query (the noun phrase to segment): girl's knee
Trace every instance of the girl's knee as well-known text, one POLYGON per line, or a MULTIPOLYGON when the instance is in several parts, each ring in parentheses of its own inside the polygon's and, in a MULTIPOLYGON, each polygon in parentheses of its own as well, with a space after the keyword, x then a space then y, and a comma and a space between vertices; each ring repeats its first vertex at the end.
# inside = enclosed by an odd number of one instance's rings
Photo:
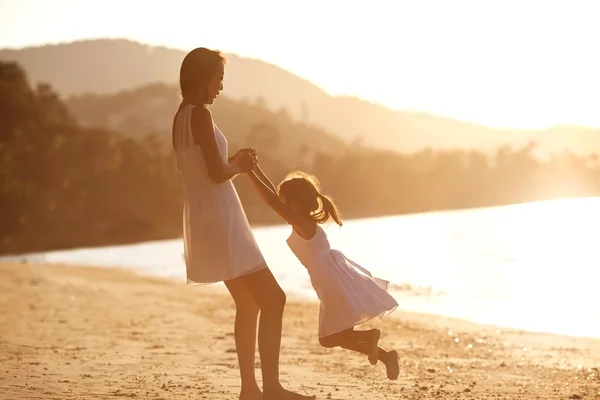
POLYGON ((326 337, 319 338, 319 343, 322 347, 327 348, 332 348, 337 346, 336 340, 330 336, 326 337))

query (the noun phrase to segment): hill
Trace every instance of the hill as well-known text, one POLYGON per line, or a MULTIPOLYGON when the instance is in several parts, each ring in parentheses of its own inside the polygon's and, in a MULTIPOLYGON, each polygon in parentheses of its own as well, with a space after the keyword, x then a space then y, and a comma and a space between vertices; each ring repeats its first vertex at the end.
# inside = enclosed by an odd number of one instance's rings
MULTIPOLYGON (((292 118, 320 126, 348 143, 360 137, 365 145, 405 152, 414 152, 430 147, 436 149, 466 148, 489 152, 503 144, 519 147, 532 140, 537 141, 539 154, 561 152, 565 148, 580 154, 600 151, 600 131, 581 127, 556 127, 542 131, 526 131, 495 129, 423 113, 398 111, 355 98, 331 96, 314 84, 283 69, 259 60, 228 54, 227 80, 224 94, 233 100, 253 101, 260 96, 269 109, 276 111, 285 108, 292 118)), ((163 47, 153 47, 126 40, 101 39, 20 49, 0 50, 0 59, 17 62, 23 66, 33 81, 51 82, 56 91, 63 96, 80 95, 86 93, 107 94, 129 90, 155 83, 176 85, 179 65, 185 52, 163 47)))
MULTIPOLYGON (((309 152, 322 151, 337 153, 344 145, 343 141, 319 128, 294 121, 284 109, 276 113, 270 111, 260 102, 235 101, 221 95, 211 110, 217 124, 227 135, 228 139, 233 146, 253 146, 269 152, 271 156, 275 154, 284 157, 303 157, 309 152)), ((64 101, 70 112, 82 126, 103 128, 118 132, 130 138, 141 139, 153 133, 159 141, 170 144, 170 134, 173 116, 180 102, 177 92, 177 87, 164 84, 152 84, 135 89, 122 91, 111 95, 88 94, 72 96, 64 101)))

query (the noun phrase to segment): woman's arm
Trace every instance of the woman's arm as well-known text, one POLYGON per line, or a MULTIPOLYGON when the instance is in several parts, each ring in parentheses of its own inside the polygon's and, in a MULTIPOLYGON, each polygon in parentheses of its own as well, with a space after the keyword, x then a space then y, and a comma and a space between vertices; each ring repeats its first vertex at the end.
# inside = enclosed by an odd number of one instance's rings
POLYGON ((199 145, 203 153, 209 176, 214 182, 219 183, 229 180, 242 173, 250 171, 254 165, 252 157, 248 154, 240 155, 239 161, 231 164, 223 162, 215 137, 212 117, 209 110, 204 107, 196 107, 192 110, 191 121, 192 133, 196 144, 199 145))
POLYGON ((254 158, 256 159, 256 150, 252 148, 241 148, 232 156, 228 157, 228 163, 231 164, 236 163, 236 161, 241 155, 245 153, 249 154, 254 158))

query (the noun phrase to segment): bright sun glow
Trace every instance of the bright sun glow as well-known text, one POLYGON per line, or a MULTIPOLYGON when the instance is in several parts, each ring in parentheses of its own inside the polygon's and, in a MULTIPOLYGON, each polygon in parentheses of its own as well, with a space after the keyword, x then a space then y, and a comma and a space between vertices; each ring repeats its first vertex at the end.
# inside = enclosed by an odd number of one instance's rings
POLYGON ((137 3, 111 0, 99 3, 64 0, 49 2, 38 0, 4 0, 0 6, 0 46, 19 46, 98 37, 124 37, 147 43, 185 49, 202 45, 261 59, 276 64, 313 82, 333 94, 349 94, 397 108, 423 111, 495 126, 537 128, 558 124, 574 124, 600 127, 600 115, 594 107, 594 100, 600 91, 600 58, 595 55, 600 45, 600 25, 596 23, 599 6, 596 1, 577 1, 509 0, 498 2, 470 0, 444 1, 372 1, 367 8, 363 2, 309 0, 301 2, 222 0, 215 2, 178 1, 137 3))

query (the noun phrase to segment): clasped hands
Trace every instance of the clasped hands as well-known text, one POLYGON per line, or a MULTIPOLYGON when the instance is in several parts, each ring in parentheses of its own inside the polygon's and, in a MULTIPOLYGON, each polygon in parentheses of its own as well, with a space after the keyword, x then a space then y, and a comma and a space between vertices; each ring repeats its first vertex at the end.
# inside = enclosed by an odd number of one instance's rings
POLYGON ((256 149, 252 148, 241 148, 230 160, 230 164, 237 164, 244 173, 250 172, 257 166, 258 162, 258 154, 256 149))

